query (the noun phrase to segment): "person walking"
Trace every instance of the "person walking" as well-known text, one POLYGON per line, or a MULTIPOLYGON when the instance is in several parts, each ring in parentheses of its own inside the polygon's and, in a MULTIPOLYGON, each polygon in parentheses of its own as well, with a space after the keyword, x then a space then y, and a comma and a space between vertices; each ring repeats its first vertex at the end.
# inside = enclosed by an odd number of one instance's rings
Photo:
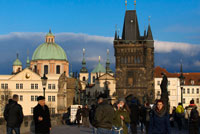
POLYGON ((97 128, 97 130, 93 132, 97 134, 112 134, 112 130, 111 130, 112 128, 114 116, 114 111, 113 107, 109 104, 108 100, 104 98, 104 99, 100 97, 98 101, 99 103, 95 111, 94 124, 95 128, 97 128))
POLYGON ((162 100, 158 100, 155 107, 154 108, 150 117, 150 123, 149 130, 148 134, 171 134, 170 125, 169 119, 169 115, 166 109, 167 109, 165 105, 164 107, 164 102, 162 100))
POLYGON ((37 99, 38 103, 38 105, 34 107, 33 112, 33 117, 35 124, 35 134, 50 134, 51 126, 51 122, 49 109, 47 105, 45 105, 45 97, 41 96, 40 95, 37 99))
POLYGON ((85 106, 82 110, 83 124, 84 126, 89 128, 89 110, 88 105, 85 105, 85 106))
POLYGON ((182 103, 179 103, 176 109, 176 120, 178 127, 179 131, 183 130, 182 129, 182 119, 184 116, 184 109, 182 105, 182 103))
POLYGON ((79 127, 80 127, 80 123, 82 114, 82 110, 80 106, 78 106, 78 109, 76 115, 76 122, 78 126, 79 127))
POLYGON ((15 133, 16 134, 20 134, 20 127, 23 121, 23 116, 24 118, 22 107, 19 103, 18 105, 19 96, 15 94, 13 95, 13 99, 9 99, 9 103, 5 106, 4 115, 4 119, 6 120, 7 124, 7 134, 13 134, 13 130, 15 133))
POLYGON ((188 114, 189 118, 188 117, 189 121, 189 134, 199 134, 199 113, 197 109, 197 107, 194 103, 194 100, 191 100, 190 103, 189 107, 188 107, 186 112, 188 112, 185 114, 188 114))
POLYGON ((130 120, 131 118, 130 126, 132 134, 137 134, 137 127, 139 120, 139 106, 137 105, 139 105, 137 100, 138 99, 134 98, 131 100, 131 104, 129 105, 130 111, 130 120))
POLYGON ((130 124, 130 120, 129 113, 126 109, 125 107, 126 103, 125 105, 125 99, 120 99, 117 104, 116 108, 113 110, 115 110, 114 114, 114 118, 113 122, 114 128, 113 127, 114 131, 113 129, 114 134, 123 134, 121 133, 120 132, 120 128, 123 133, 124 134, 128 134, 128 124, 130 124))

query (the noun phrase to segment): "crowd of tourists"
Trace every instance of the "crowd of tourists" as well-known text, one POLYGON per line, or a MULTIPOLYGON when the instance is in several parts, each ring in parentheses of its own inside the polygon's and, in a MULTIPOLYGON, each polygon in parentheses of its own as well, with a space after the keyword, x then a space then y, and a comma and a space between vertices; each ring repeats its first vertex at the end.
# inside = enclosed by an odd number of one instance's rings
MULTIPOLYGON (((83 108, 79 107, 77 111, 76 118, 76 122, 79 128, 82 120, 82 126, 88 127, 88 128, 92 126, 94 134, 138 134, 138 126, 140 126, 141 132, 145 134, 171 134, 171 128, 178 126, 179 131, 182 131, 183 127, 188 129, 188 134, 199 134, 199 115, 197 107, 194 103, 194 99, 190 101, 190 105, 184 109, 181 103, 178 104, 178 106, 173 108, 172 114, 169 114, 168 108, 164 104, 163 100, 156 100, 155 104, 152 107, 148 102, 141 106, 137 99, 133 97, 126 99, 120 98, 116 103, 112 105, 109 99, 100 96, 97 101, 97 105, 92 105, 90 109, 87 104, 83 108)), ((21 105, 17 103, 19 98, 19 96, 15 94, 6 106, 4 112, 4 117, 7 122, 7 134, 12 134, 14 130, 15 134, 20 134, 20 127, 23 121, 23 111, 21 105)), ((50 134, 51 128, 51 121, 49 109, 47 105, 45 105, 45 97, 39 96, 37 99, 38 103, 33 110, 33 114, 34 128, 35 134, 50 134)))

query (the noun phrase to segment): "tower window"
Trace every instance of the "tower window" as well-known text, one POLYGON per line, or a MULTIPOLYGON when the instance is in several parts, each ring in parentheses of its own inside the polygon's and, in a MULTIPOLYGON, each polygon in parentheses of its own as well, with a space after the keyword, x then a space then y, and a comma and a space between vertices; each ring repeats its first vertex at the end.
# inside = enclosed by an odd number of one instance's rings
POLYGON ((60 65, 57 65, 56 68, 56 74, 60 74, 60 65))
POLYGON ((48 74, 48 65, 44 65, 44 74, 48 74))
POLYGON ((38 73, 37 72, 37 65, 35 65, 34 68, 34 72, 38 73))
POLYGON ((83 77, 83 81, 87 80, 85 78, 85 77, 83 77))

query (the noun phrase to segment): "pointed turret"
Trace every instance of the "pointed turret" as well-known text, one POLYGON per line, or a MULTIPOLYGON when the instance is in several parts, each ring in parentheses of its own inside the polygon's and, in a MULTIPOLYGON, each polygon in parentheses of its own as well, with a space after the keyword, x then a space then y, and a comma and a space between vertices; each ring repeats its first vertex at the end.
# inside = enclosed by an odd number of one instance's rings
POLYGON ((19 59, 19 54, 17 52, 17 58, 16 59, 13 63, 13 72, 11 73, 15 74, 21 71, 22 71, 22 63, 19 59))
POLYGON ((30 63, 29 56, 27 56, 26 65, 27 69, 28 68, 30 67, 30 63))
POLYGON ((46 43, 55 43, 55 37, 52 33, 50 28, 49 31, 49 32, 46 36, 46 43))
POLYGON ((83 47, 83 54, 82 67, 80 71, 80 73, 88 73, 88 71, 86 67, 85 53, 85 49, 83 47))
POLYGON ((115 36, 114 40, 117 40, 118 39, 117 30, 117 24, 115 27, 115 36))
POLYGON ((150 24, 149 23, 147 35, 147 40, 153 40, 153 37, 150 24))
POLYGON ((147 35, 146 34, 146 29, 145 27, 144 34, 144 38, 145 40, 147 35))
POLYGON ((140 35, 138 23, 137 17, 136 10, 127 10, 125 14, 123 29, 122 38, 124 40, 128 40, 135 41, 139 39, 140 35))
POLYGON ((111 69, 110 70, 110 66, 109 53, 109 49, 107 49, 107 55, 106 68, 106 73, 113 73, 111 69))

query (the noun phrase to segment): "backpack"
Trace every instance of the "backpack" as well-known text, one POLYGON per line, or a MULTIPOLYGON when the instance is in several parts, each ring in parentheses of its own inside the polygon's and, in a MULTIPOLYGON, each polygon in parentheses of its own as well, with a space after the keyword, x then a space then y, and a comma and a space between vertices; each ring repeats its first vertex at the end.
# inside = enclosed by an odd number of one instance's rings
POLYGON ((195 122, 199 120, 199 113, 196 108, 194 108, 191 110, 190 117, 190 121, 195 122))

